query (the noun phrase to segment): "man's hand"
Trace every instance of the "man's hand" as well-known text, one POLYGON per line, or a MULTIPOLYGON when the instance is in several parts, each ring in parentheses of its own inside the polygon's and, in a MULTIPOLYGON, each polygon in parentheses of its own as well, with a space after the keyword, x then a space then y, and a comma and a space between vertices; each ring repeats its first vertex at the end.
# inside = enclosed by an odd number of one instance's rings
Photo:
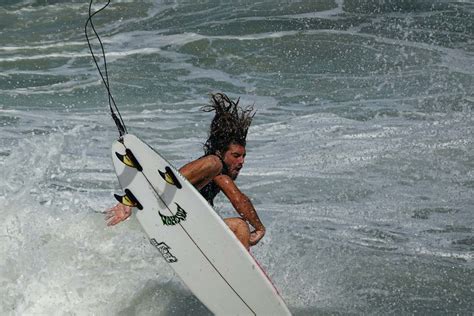
POLYGON ((251 247, 257 244, 264 236, 266 231, 265 228, 262 227, 261 229, 251 232, 249 242, 251 247))
POLYGON ((125 220, 130 216, 132 212, 132 208, 128 206, 119 203, 112 208, 108 210, 107 211, 105 220, 107 221, 107 226, 112 226, 117 224, 125 220))

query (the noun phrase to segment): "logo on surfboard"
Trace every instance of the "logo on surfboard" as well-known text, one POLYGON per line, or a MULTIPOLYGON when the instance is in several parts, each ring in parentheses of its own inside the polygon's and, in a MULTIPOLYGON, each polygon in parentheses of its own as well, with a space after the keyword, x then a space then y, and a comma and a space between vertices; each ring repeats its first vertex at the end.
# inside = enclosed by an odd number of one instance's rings
POLYGON ((149 240, 151 244, 156 247, 163 257, 168 263, 173 263, 178 261, 178 260, 175 256, 171 254, 170 249, 171 249, 166 243, 162 242, 158 243, 156 240, 156 239, 153 238, 149 240))
POLYGON ((160 213, 159 211, 159 214, 162 220, 164 226, 173 226, 178 224, 182 221, 186 221, 187 213, 178 203, 174 202, 177 206, 177 211, 175 215, 171 216, 166 216, 160 213))

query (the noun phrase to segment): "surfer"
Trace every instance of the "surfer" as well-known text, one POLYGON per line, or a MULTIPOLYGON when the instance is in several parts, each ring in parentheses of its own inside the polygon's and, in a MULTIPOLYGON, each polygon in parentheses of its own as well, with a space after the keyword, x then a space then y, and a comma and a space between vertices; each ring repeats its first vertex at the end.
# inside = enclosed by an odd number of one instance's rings
MULTIPOLYGON (((215 115, 211 123, 208 139, 204 145, 204 156, 185 165, 179 171, 192 184, 196 187, 207 201, 213 206, 214 197, 222 190, 240 216, 224 219, 225 222, 247 249, 255 245, 263 238, 266 230, 249 198, 240 190, 234 182, 243 166, 246 155, 246 140, 248 129, 255 113, 252 107, 244 109, 238 105, 239 101, 235 102, 231 100, 223 93, 218 93, 211 96, 211 104, 202 109, 207 112, 215 111, 215 115), (255 230, 250 231, 249 223, 255 230)), ((131 216, 132 208, 120 203, 107 211, 106 219, 108 225, 115 225, 131 216)))

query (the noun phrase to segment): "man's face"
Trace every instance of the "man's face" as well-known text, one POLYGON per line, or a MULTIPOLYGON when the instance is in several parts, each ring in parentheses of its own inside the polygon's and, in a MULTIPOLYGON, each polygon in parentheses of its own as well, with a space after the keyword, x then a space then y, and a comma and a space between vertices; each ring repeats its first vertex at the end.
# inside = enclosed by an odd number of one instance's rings
POLYGON ((234 180, 236 179, 240 171, 243 166, 246 154, 246 151, 244 146, 237 144, 231 144, 228 149, 224 154, 222 158, 224 162, 227 166, 229 172, 229 176, 234 180))

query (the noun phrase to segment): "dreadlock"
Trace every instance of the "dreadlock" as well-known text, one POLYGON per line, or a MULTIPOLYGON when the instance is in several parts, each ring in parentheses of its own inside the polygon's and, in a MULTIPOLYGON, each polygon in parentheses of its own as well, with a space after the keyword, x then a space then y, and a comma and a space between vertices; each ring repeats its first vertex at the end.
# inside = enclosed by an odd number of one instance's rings
POLYGON ((250 106, 243 108, 238 105, 240 98, 235 102, 229 99, 228 96, 222 93, 218 93, 211 96, 211 104, 203 107, 202 110, 206 112, 210 112, 215 111, 215 115, 213 119, 210 127, 208 139, 204 145, 204 150, 206 155, 210 154, 214 154, 218 151, 225 152, 231 144, 238 144, 244 146, 246 145, 246 139, 248 131, 255 113, 252 106, 250 106))

